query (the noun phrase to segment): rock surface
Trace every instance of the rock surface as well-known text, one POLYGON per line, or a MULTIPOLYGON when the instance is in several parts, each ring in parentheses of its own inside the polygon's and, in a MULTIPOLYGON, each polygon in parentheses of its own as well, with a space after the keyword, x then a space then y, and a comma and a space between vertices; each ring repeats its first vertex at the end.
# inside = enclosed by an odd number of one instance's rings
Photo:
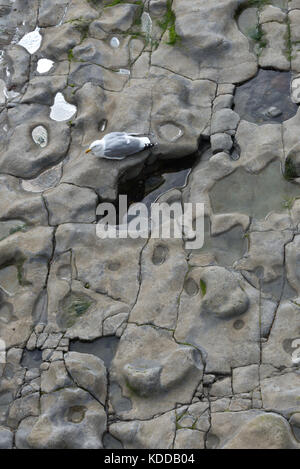
MULTIPOLYGON (((300 336, 299 319, 300 297, 300 149, 299 144, 300 0, 279 1, 201 0, 131 0, 118 2, 81 0, 18 0, 0 2, 0 433, 0 449, 122 449, 300 449, 300 411, 299 392, 300 336), (204 203, 204 245, 193 249, 191 232, 185 227, 174 240, 161 235, 138 238, 101 239, 98 230, 101 202, 118 206, 118 195, 128 195, 130 211, 141 201, 165 203, 164 210, 178 209, 185 203, 204 203), (115 130, 148 135, 156 146, 123 160, 103 160, 84 152, 91 142, 115 130)), ((176 227, 176 215, 169 224, 176 227)))

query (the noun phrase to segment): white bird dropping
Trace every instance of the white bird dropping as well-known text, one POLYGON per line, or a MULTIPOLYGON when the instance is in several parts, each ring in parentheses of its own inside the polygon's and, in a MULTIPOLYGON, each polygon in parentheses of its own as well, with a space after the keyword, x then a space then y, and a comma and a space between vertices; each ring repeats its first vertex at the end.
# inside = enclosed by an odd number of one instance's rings
POLYGON ((52 120, 59 121, 65 121, 69 119, 75 114, 77 110, 76 106, 66 102, 64 97, 62 93, 57 93, 55 97, 54 103, 51 107, 50 117, 52 120))
POLYGON ((37 66, 37 72, 40 74, 42 74, 47 72, 53 67, 54 63, 53 61, 49 59, 44 58, 39 60, 38 59, 37 66))
POLYGON ((113 48, 118 48, 120 46, 120 42, 118 38, 117 37, 113 37, 110 41, 110 46, 113 48))
POLYGON ((34 54, 40 47, 42 41, 42 37, 39 31, 40 29, 38 26, 35 30, 23 36, 21 40, 17 43, 26 49, 30 54, 34 54))

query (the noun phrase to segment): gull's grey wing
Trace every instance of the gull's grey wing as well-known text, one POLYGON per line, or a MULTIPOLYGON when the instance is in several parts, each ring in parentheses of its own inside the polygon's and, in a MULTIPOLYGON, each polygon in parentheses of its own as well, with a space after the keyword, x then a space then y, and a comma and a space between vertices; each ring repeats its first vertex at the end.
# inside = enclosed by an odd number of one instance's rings
POLYGON ((122 138, 126 137, 128 134, 125 132, 112 132, 105 135, 102 140, 106 142, 117 137, 122 138))
POLYGON ((129 139, 127 134, 120 136, 114 136, 110 138, 105 141, 105 145, 104 156, 107 158, 118 158, 120 159, 138 152, 141 151, 141 146, 139 140, 129 139))

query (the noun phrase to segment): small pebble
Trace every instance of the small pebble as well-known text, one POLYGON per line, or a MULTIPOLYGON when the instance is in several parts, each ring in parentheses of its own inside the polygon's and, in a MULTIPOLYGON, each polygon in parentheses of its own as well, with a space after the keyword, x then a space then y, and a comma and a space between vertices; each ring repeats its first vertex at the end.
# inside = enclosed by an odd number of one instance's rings
POLYGON ((282 111, 278 108, 274 106, 273 106, 269 108, 265 113, 266 116, 271 117, 277 117, 281 115, 282 113, 282 111))

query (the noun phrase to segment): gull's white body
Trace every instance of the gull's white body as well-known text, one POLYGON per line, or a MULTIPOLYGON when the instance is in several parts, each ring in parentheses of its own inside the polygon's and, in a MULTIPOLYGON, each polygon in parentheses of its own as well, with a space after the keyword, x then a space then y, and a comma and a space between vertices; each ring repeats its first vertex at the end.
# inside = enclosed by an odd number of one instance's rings
POLYGON ((148 137, 142 136, 144 137, 137 136, 133 134, 128 134, 124 132, 113 132, 106 135, 100 140, 95 141, 90 145, 89 149, 96 157, 110 159, 123 159, 129 156, 142 151, 147 148, 149 148, 153 145, 148 137))

